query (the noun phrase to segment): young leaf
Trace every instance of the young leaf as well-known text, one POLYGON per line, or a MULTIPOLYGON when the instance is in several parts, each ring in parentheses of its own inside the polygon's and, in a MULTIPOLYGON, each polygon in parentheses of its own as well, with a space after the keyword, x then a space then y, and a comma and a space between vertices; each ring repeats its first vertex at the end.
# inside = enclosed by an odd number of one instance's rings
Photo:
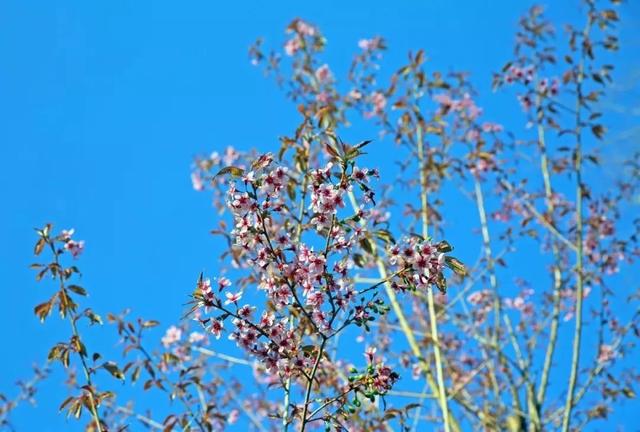
POLYGON ((86 296, 87 295, 87 291, 83 288, 77 285, 68 285, 67 288, 71 291, 77 294, 82 296, 86 296))
POLYGON ((233 177, 239 178, 243 176, 244 174, 244 170, 240 168, 233 166, 227 166, 229 167, 225 167, 218 171, 218 172, 212 179, 213 182, 217 177, 229 174, 233 177))
POLYGON ((103 363, 102 367, 107 370, 110 374, 116 378, 124 381, 125 377, 121 370, 120 370, 115 362, 110 361, 103 363))

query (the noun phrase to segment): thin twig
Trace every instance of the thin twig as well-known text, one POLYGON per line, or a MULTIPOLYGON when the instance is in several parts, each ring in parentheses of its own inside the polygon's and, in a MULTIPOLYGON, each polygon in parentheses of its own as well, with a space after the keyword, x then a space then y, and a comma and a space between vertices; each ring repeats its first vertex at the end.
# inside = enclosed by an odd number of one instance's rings
MULTIPOLYGON (((577 245, 576 282, 576 295, 575 328, 573 340, 571 367, 564 415, 562 425, 562 432, 568 432, 571 421, 571 416, 574 404, 573 402, 579 367, 582 332, 582 317, 584 297, 583 248, 583 205, 582 176, 582 142, 581 138, 582 122, 581 115, 582 97, 582 84, 584 77, 585 60, 587 55, 583 43, 576 81, 576 130, 575 170, 576 176, 576 241, 577 245)), ((589 2, 590 8, 587 14, 587 21, 582 34, 583 42, 588 39, 592 24, 594 9, 593 3, 589 2)))

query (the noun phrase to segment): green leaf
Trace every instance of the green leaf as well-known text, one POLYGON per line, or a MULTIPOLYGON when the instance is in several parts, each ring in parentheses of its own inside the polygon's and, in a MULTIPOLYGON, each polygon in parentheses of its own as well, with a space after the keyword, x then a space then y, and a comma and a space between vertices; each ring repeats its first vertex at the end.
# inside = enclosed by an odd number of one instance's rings
POLYGON ((329 143, 325 143, 325 148, 326 150, 329 154, 330 155, 336 158, 340 158, 340 155, 338 150, 333 146, 329 143))
POLYGON ((353 258, 355 265, 362 268, 366 265, 366 261, 362 255, 355 253, 357 254, 353 254, 353 258))
POLYGON ((160 324, 159 321, 153 320, 148 320, 146 321, 145 321, 140 325, 144 328, 151 328, 159 325, 160 324))
POLYGON ((113 376, 116 378, 124 381, 125 380, 125 376, 119 368, 115 362, 109 361, 110 362, 106 362, 101 366, 105 369, 113 376))
POLYGON ((233 177, 239 178, 243 176, 244 174, 244 170, 238 167, 232 166, 227 166, 229 167, 225 167, 218 171, 218 173, 213 177, 212 181, 216 179, 217 177, 222 176, 229 174, 233 177))
POLYGON ((388 244, 394 244, 396 243, 395 239, 392 235, 388 230, 379 230, 374 233, 380 240, 381 240, 388 244))
POLYGON ((601 139, 603 138, 605 133, 606 133, 606 128, 602 125, 593 125, 591 129, 593 134, 599 139, 601 139))
POLYGON ((442 294, 446 294, 447 290, 447 282, 443 275, 439 274, 436 280, 435 284, 439 290, 442 294))
POLYGON ((362 148, 367 145, 371 143, 373 141, 371 140, 366 140, 356 145, 355 144, 355 148, 359 148, 358 149, 362 148))
POLYGON ((69 397, 63 401, 59 408, 59 411, 61 411, 75 399, 75 397, 71 396, 69 397))
POLYGON ((40 238, 37 242, 34 248, 34 253, 35 255, 39 255, 42 251, 46 243, 44 238, 40 238))
POLYGON ((374 253, 373 252, 373 243, 366 237, 365 237, 360 240, 360 245, 364 251, 370 254, 374 253))
POLYGON ((102 325, 103 323, 102 318, 91 310, 87 309, 84 313, 86 317, 90 320, 91 325, 95 324, 99 324, 102 325))
POLYGON ((52 347, 49 352, 48 355, 47 359, 50 361, 55 360, 61 357, 62 352, 64 351, 64 347, 59 344, 52 347))
POLYGON ((445 258, 445 264, 457 274, 460 276, 465 276, 468 274, 466 268, 463 263, 456 258, 454 257, 448 256, 446 257, 445 258))
POLYGON ((39 317, 41 322, 44 322, 46 318, 50 313, 52 309, 53 304, 54 303, 50 300, 46 302, 38 305, 34 308, 34 313, 39 317))
POLYGON ((77 294, 82 296, 86 296, 87 295, 87 291, 83 288, 77 285, 70 285, 66 287, 71 291, 77 294))
POLYGON ((446 241, 442 241, 435 245, 438 252, 445 253, 451 252, 453 249, 453 248, 450 243, 449 243, 446 241))
POLYGON ((44 269, 39 272, 36 276, 36 281, 40 281, 49 270, 49 267, 45 267, 44 269))
POLYGON ((131 375, 131 381, 135 383, 139 378, 141 371, 141 370, 140 366, 137 366, 131 375))

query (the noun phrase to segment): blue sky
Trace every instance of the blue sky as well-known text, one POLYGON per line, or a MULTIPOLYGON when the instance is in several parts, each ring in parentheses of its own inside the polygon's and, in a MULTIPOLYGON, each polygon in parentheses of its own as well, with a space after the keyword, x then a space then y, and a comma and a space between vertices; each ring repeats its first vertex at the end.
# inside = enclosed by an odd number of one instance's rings
MULTIPOLYGON (((291 132, 298 115, 277 88, 248 63, 247 48, 260 35, 273 44, 282 42, 284 26, 296 16, 318 23, 329 40, 327 59, 339 73, 346 70, 359 38, 382 34, 391 48, 384 61, 391 66, 401 63, 410 49, 425 48, 434 68, 469 70, 482 93, 489 94, 491 74, 510 56, 518 17, 526 10, 530 2, 464 0, 455 2, 446 0, 402 2, 353 1, 301 2, 123 1, 94 2, 6 0, 0 3, 0 193, 4 204, 0 214, 0 270, 1 282, 0 322, 4 335, 0 379, 0 390, 12 394, 15 379, 30 377, 30 364, 43 361, 49 348, 66 329, 54 319, 42 327, 31 311, 52 289, 46 284, 36 284, 28 267, 32 261, 33 228, 52 221, 59 228, 73 227, 88 246, 80 264, 92 306, 102 313, 132 307, 136 315, 158 319, 167 325, 180 317, 186 297, 201 269, 215 270, 217 257, 216 239, 207 233, 217 222, 207 198, 192 191, 188 173, 193 156, 230 146, 275 148, 278 136, 291 132)), ((37 410, 21 408, 14 417, 19 430, 59 431, 68 428, 63 416, 55 412, 66 391, 57 381, 46 383, 37 410)), ((640 48, 640 8, 636 5, 624 5, 622 78, 631 82, 632 98, 640 48)), ((578 1, 567 1, 550 8, 551 17, 564 20, 576 14, 578 1)), ((481 102, 497 118, 510 112, 493 101, 481 102)), ((627 119, 620 129, 628 130, 636 124, 627 119)))

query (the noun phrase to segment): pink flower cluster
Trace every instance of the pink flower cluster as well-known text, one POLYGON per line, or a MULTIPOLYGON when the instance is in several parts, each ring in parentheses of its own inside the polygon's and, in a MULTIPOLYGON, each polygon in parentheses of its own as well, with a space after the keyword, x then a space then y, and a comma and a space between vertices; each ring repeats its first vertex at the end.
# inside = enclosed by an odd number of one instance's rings
MULTIPOLYGON (((504 82, 508 84, 521 83, 526 86, 534 82, 535 78, 535 73, 536 71, 534 67, 530 65, 525 67, 511 66, 504 75, 503 78, 504 82)), ((541 95, 548 96, 557 96, 559 92, 560 83, 558 79, 554 78, 550 80, 547 78, 541 78, 536 85, 536 92, 541 95)), ((527 95, 526 99, 531 100, 527 95)))
POLYGON ((374 38, 367 39, 363 39, 359 40, 358 45, 359 48, 366 51, 371 51, 379 49, 383 47, 383 43, 382 38, 378 37, 374 37, 374 38))
POLYGON ((166 331, 165 335, 162 337, 161 341, 164 347, 167 348, 176 343, 180 341, 182 337, 182 330, 175 326, 170 326, 166 331))
POLYGON ((74 258, 76 258, 84 251, 85 243, 84 241, 76 241, 71 238, 74 233, 74 228, 69 230, 63 230, 61 236, 62 241, 64 241, 64 249, 71 253, 74 258))
MULTIPOLYGON (((207 313, 211 308, 224 312, 218 318, 197 318, 218 340, 224 331, 224 321, 230 317, 233 328, 230 332, 228 338, 235 341, 237 345, 256 358, 271 373, 283 376, 290 376, 297 366, 306 366, 309 361, 298 347, 301 346, 295 331, 288 329, 288 318, 277 319, 274 313, 265 311, 257 322, 254 322, 253 317, 256 308, 247 304, 239 307, 237 303, 241 296, 240 293, 234 293, 224 292, 227 299, 224 303, 212 289, 210 279, 203 279, 197 284, 200 292, 201 304, 207 313)), ((219 284, 219 292, 230 286, 225 278, 224 282, 219 284)), ((168 342, 172 341, 176 333, 168 333, 166 337, 168 342)))
POLYGON ((520 312, 522 316, 529 317, 533 316, 534 308, 533 304, 530 299, 534 292, 532 289, 524 289, 519 295, 513 298, 504 298, 504 306, 509 309, 514 309, 520 312))
POLYGON ((364 355, 368 365, 365 373, 359 374, 355 368, 351 369, 352 374, 351 381, 361 381, 365 383, 364 395, 370 398, 374 395, 383 395, 390 391, 400 376, 390 367, 386 365, 383 360, 375 355, 377 349, 374 347, 368 347, 365 351, 364 355))
POLYGON ((504 81, 508 84, 511 84, 517 82, 521 82, 526 85, 534 80, 535 76, 535 68, 532 66, 521 67, 513 65, 507 71, 504 77, 504 81))
POLYGON ((380 91, 376 91, 369 96, 369 101, 373 107, 372 111, 365 113, 365 117, 372 117, 376 115, 380 115, 383 113, 387 103, 387 99, 385 95, 380 91))
POLYGON ((424 241, 414 237, 403 240, 400 244, 391 246, 388 250, 389 261, 391 265, 400 269, 399 271, 405 273, 408 277, 395 279, 391 285, 397 290, 404 290, 414 287, 421 290, 429 289, 432 285, 437 284, 442 277, 442 273, 445 265, 445 254, 439 251, 438 247, 429 241, 424 241))
POLYGON ((495 168, 495 163, 492 158, 484 157, 479 157, 475 159, 475 164, 471 165, 470 170, 473 174, 477 176, 481 176, 481 174, 489 172, 495 168))
POLYGON ((616 355, 615 349, 610 345, 603 344, 599 347, 599 351, 597 361, 601 364, 605 364, 615 359, 616 355))
MULTIPOLYGON (((268 373, 283 377, 296 375, 309 366, 312 359, 308 352, 301 349, 303 345, 300 332, 290 328, 289 307, 304 308, 304 318, 324 337, 329 337, 337 331, 332 325, 339 311, 347 311, 356 296, 348 273, 353 264, 350 250, 358 246, 367 228, 353 220, 342 220, 339 211, 345 207, 345 195, 357 184, 363 192, 359 195, 362 202, 357 211, 358 218, 366 221, 370 213, 366 206, 373 203, 374 193, 367 185, 372 178, 378 177, 378 171, 350 165, 347 172, 332 163, 308 173, 309 221, 315 228, 324 246, 320 251, 300 240, 292 241, 293 233, 284 222, 290 215, 290 197, 283 192, 292 181, 285 166, 273 166, 273 156, 267 153, 251 164, 251 171, 241 173, 241 181, 231 182, 227 193, 227 205, 233 218, 232 240, 234 249, 241 251, 241 264, 254 269, 258 279, 256 285, 266 296, 268 303, 274 306, 275 310, 265 310, 257 321, 253 317, 256 308, 248 304, 241 306, 242 291, 229 290, 230 280, 219 277, 217 291, 212 288, 212 281, 202 278, 199 282, 197 300, 205 315, 214 310, 214 315, 204 317, 199 312, 196 317, 217 339, 221 337, 230 320, 229 338, 258 361, 268 373)), ((352 322, 362 326, 372 319, 370 309, 383 309, 380 304, 364 303, 355 306, 347 315, 346 324, 352 322)), ((389 373, 380 365, 378 375, 381 389, 390 384, 389 373)))
POLYGON ((293 37, 286 42, 284 47, 286 55, 293 56, 304 46, 304 37, 315 37, 318 33, 316 27, 313 26, 302 20, 298 19, 293 22, 288 31, 295 33, 293 37))
POLYGON ((494 297, 492 292, 486 288, 482 290, 479 290, 472 293, 467 297, 467 301, 474 306, 471 312, 474 324, 479 325, 484 323, 493 306, 493 301, 494 297))
POLYGON ((318 68, 315 72, 315 77, 319 84, 323 84, 328 82, 332 80, 332 76, 331 71, 328 65, 324 64, 318 68))
POLYGON ((539 81, 537 88, 538 93, 544 95, 557 96, 559 92, 560 83, 558 79, 554 77, 550 82, 548 78, 544 78, 539 81))
POLYGON ((482 109, 477 106, 469 93, 465 93, 461 99, 456 99, 445 93, 434 95, 433 99, 440 104, 440 111, 443 116, 451 112, 455 112, 461 115, 462 117, 472 121, 478 118, 482 113, 482 109))

